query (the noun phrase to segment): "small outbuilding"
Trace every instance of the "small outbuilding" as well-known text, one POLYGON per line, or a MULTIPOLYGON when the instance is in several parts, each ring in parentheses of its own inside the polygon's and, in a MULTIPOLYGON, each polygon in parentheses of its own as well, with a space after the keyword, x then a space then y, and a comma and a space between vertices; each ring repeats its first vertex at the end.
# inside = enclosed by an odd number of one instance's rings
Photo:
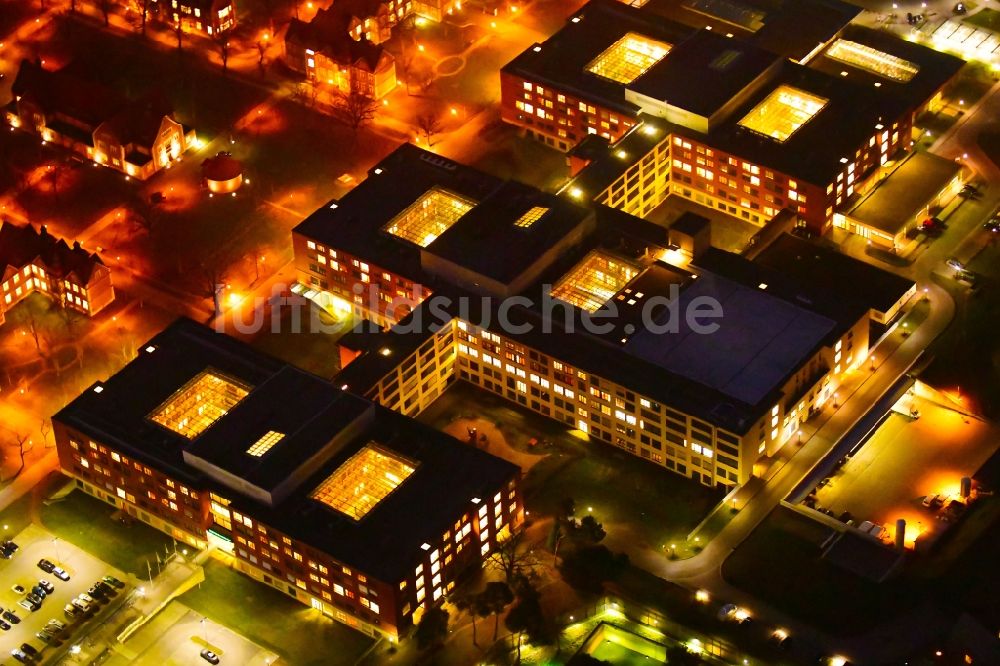
POLYGON ((243 164, 227 153, 220 153, 202 162, 202 174, 205 185, 211 193, 220 194, 232 193, 239 189, 243 182, 243 164))

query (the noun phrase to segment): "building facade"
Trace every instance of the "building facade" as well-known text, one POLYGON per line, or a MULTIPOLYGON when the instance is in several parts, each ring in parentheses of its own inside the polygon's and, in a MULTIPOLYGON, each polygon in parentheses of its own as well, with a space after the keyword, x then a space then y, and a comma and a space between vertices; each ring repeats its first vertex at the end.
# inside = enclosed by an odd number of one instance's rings
POLYGON ((339 621, 371 635, 397 640, 429 606, 440 604, 461 573, 480 564, 524 519, 517 467, 282 364, 192 322, 182 319, 148 342, 136 360, 112 378, 90 388, 52 419, 61 467, 85 492, 193 547, 212 548, 238 570, 339 621), (247 424, 246 417, 278 401, 293 418, 247 424), (306 398, 295 408, 284 393, 293 388, 306 398), (185 452, 165 448, 182 442, 185 452))
POLYGON ((114 292, 110 269, 103 263, 98 255, 84 250, 77 241, 72 246, 50 235, 44 225, 37 230, 30 225, 17 226, 7 222, 0 222, 0 324, 4 319, 4 312, 12 308, 29 295, 36 292, 46 294, 62 306, 90 316, 98 313, 114 300, 114 292))
POLYGON ((45 70, 38 64, 23 60, 12 89, 15 98, 6 108, 6 118, 11 127, 38 134, 43 142, 61 145, 77 157, 120 171, 127 176, 144 180, 180 159, 186 151, 197 146, 196 133, 175 120, 169 103, 154 92, 141 99, 129 101, 100 85, 79 79, 66 73, 45 70))

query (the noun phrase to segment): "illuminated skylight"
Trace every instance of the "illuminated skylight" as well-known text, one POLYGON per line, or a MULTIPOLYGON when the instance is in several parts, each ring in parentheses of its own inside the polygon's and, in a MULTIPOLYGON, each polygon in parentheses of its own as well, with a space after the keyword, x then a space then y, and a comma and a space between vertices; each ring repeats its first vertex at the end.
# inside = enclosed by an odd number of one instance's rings
POLYGON ((149 418, 153 421, 189 439, 194 439, 234 407, 248 394, 250 387, 212 370, 205 370, 184 385, 153 411, 149 418))
POLYGON ((362 518, 395 489, 415 470, 415 464, 373 444, 369 444, 348 459, 311 493, 310 497, 357 520, 362 518))
POLYGON ((635 80, 669 53, 671 45, 645 37, 637 33, 628 33, 604 51, 586 67, 587 71, 602 77, 626 84, 635 80))
POLYGON ((554 286, 551 293, 553 297, 562 300, 590 313, 595 312, 608 301, 630 281, 639 274, 639 266, 599 251, 592 251, 554 286))
POLYGON ((423 247, 428 246, 474 206, 476 202, 439 188, 432 188, 411 205, 392 219, 385 227, 385 231, 423 247))
POLYGON ((827 104, 829 100, 786 85, 781 85, 750 111, 739 123, 743 127, 767 136, 779 142, 784 142, 800 128, 808 122, 827 104))
POLYGON ((529 228, 549 211, 549 208, 545 207, 532 207, 517 220, 515 222, 515 226, 525 228, 529 228))
POLYGON ((252 457, 261 457, 267 453, 271 448, 286 436, 282 433, 273 431, 268 431, 245 452, 252 457))
POLYGON ((918 65, 887 53, 878 50, 866 45, 843 39, 838 39, 827 52, 827 57, 856 67, 886 78, 905 83, 911 80, 919 71, 918 65))

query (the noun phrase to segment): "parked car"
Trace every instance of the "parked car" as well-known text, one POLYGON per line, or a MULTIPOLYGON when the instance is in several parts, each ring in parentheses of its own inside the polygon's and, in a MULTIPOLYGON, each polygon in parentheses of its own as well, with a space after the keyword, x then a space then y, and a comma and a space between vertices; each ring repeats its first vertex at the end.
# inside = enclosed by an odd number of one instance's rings
POLYGON ((125 583, 113 576, 107 575, 102 578, 103 582, 104 582, 118 589, 122 589, 125 587, 125 583))
POLYGON ((55 568, 55 564, 48 560, 43 558, 39 560, 37 564, 38 568, 39 568, 47 573, 52 573, 55 568))
POLYGON ((961 271, 965 269, 965 267, 963 263, 957 259, 953 257, 948 259, 946 263, 951 268, 957 271, 961 271))
POLYGON ((4 610, 0 617, 12 624, 19 624, 21 620, 12 610, 4 610))
POLYGON ((15 554, 19 547, 16 543, 10 540, 7 540, 0 544, 0 555, 5 559, 9 559, 15 554))
POLYGON ((41 604, 29 598, 26 598, 19 601, 18 605, 30 612, 34 612, 38 610, 41 606, 41 604))
POLYGON ((39 630, 41 631, 36 632, 35 636, 44 643, 48 644, 52 642, 54 638, 53 635, 43 630, 39 630))
POLYGON ((24 663, 29 663, 30 659, 25 652, 18 648, 13 648, 11 651, 11 655, 18 661, 24 663))
POLYGON ((70 575, 62 568, 57 566, 52 569, 51 573, 61 580, 65 582, 70 580, 70 575))
POLYGON ((95 586, 103 595, 107 597, 111 597, 117 595, 117 590, 113 587, 102 580, 97 582, 95 586))
POLYGON ((55 591, 55 586, 49 581, 44 579, 39 579, 38 586, 45 590, 46 594, 51 594, 55 591))
POLYGON ((1000 233, 1000 219, 996 218, 992 218, 983 225, 984 229, 994 233, 1000 233))
POLYGON ((18 584, 16 584, 11 587, 11 590, 16 594, 21 595, 25 593, 25 589, 22 585, 18 584))
POLYGON ((92 598, 99 602, 103 602, 107 601, 108 596, 96 583, 87 590, 87 594, 92 598))
POLYGON ((71 604, 81 612, 86 613, 90 611, 92 607, 92 602, 80 598, 76 598, 71 601, 71 604))
POLYGON ((49 593, 40 585, 37 584, 31 588, 31 593, 43 600, 49 593))
POLYGON ((201 658, 212 664, 220 664, 220 658, 215 653, 210 650, 206 649, 202 649, 200 653, 201 658))
POLYGON ((68 618, 73 619, 77 617, 82 611, 71 603, 67 603, 64 608, 64 613, 68 618))
POLYGON ((956 276, 956 280, 961 283, 965 284, 968 286, 972 286, 976 285, 978 280, 976 274, 968 270, 964 270, 959 272, 956 276))
POLYGON ((54 618, 46 622, 46 627, 53 627, 55 630, 60 631, 65 630, 67 626, 66 624, 54 618))
POLYGON ((4 620, 0 619, 0 628, 4 631, 8 631, 11 629, 11 625, 7 622, 4 620))
POLYGON ((22 643, 20 649, 28 655, 33 657, 39 654, 38 650, 28 643, 22 643))
POLYGON ((94 604, 96 600, 87 593, 80 593, 77 598, 88 603, 94 604))

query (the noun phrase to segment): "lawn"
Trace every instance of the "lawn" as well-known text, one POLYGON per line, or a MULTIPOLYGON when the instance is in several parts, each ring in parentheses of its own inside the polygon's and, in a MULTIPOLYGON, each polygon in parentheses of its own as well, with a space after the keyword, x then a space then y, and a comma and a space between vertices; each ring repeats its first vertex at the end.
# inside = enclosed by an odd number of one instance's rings
POLYGON ((194 610, 252 640, 262 646, 279 654, 290 664, 297 666, 347 666, 355 663, 372 645, 373 639, 345 626, 323 617, 316 611, 259 582, 253 580, 218 562, 210 561, 205 566, 206 581, 180 597, 180 601, 194 610))
POLYGON ((984 8, 963 19, 963 22, 992 31, 1000 31, 1000 11, 988 8, 984 8))
POLYGON ((728 582, 781 611, 834 635, 855 635, 890 620, 896 615, 917 602, 921 593, 916 587, 897 578, 880 584, 863 579, 820 558, 820 543, 829 530, 823 526, 780 506, 766 518, 723 564, 722 575, 728 582))
POLYGON ((1000 413, 1000 342, 996 335, 1000 322, 1000 291, 996 287, 1000 262, 1000 246, 994 243, 990 245, 971 262, 969 268, 982 276, 983 284, 978 295, 969 296, 967 290, 959 285, 951 290, 955 299, 956 311, 953 321, 942 335, 938 337, 928 350, 928 356, 935 360, 921 375, 921 379, 936 387, 961 387, 961 393, 988 418, 996 418, 1000 413))
MULTIPOLYGON (((460 381, 421 415, 421 419, 441 429, 459 418, 474 416, 495 423, 509 446, 519 453, 529 451, 527 441, 535 437, 541 442, 531 453, 542 456, 525 474, 523 486, 525 505, 533 517, 556 514, 563 499, 574 498, 578 516, 591 511, 610 530, 622 525, 637 537, 636 547, 657 547, 671 540, 685 537, 722 498, 721 492, 698 484, 602 442, 581 440, 561 424, 517 406, 476 387, 460 381)), ((489 452, 504 457, 503 449, 490 444, 489 452)))
POLYGON ((156 565, 155 553, 159 552, 161 556, 174 549, 174 542, 170 537, 139 521, 133 521, 127 527, 112 518, 115 508, 86 494, 78 489, 64 498, 42 506, 41 516, 44 527, 59 537, 83 549, 116 568, 143 577, 147 575, 147 560, 151 562, 154 572, 156 565))

